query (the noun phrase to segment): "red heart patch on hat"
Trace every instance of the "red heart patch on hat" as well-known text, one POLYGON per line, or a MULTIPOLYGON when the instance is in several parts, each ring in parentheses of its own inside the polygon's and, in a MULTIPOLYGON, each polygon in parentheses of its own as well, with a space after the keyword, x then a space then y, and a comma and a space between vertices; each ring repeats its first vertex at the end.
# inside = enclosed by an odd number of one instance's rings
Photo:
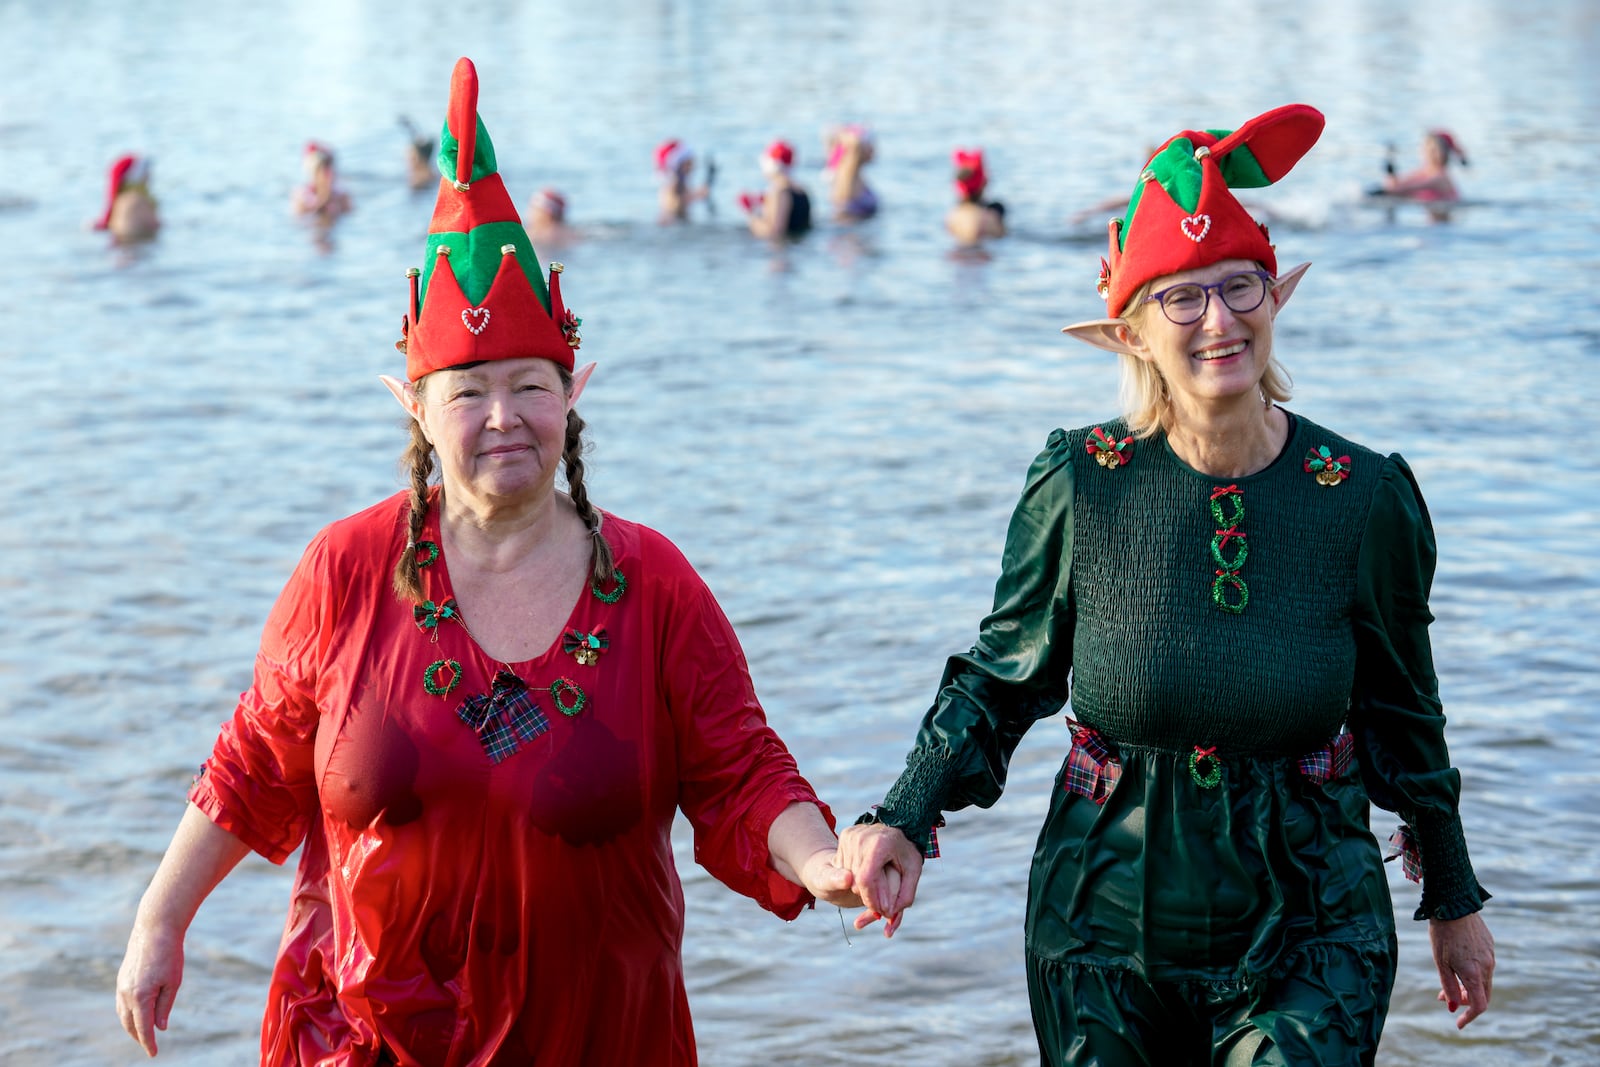
POLYGON ((465 327, 474 335, 478 335, 482 333, 488 324, 490 317, 490 310, 486 307, 464 309, 461 313, 461 318, 465 327))
POLYGON ((1191 240, 1197 243, 1203 240, 1208 234, 1212 224, 1212 220, 1210 214, 1198 214, 1183 218, 1180 222, 1180 227, 1184 235, 1191 240))

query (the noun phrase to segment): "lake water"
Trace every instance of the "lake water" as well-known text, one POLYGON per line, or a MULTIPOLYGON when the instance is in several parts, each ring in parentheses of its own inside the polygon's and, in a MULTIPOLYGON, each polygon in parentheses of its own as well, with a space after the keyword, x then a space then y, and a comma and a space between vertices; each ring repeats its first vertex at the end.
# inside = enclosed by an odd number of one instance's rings
MULTIPOLYGON (((1230 127, 1274 105, 1304 100, 1328 113, 1325 137, 1282 187, 1261 191, 1283 263, 1316 262, 1280 323, 1277 348, 1298 381, 1292 408, 1415 465, 1439 531, 1434 640, 1466 824, 1500 953, 1493 1012, 1459 1036, 1442 1009, 1412 886, 1391 873, 1403 929, 1401 971, 1381 1063, 1563 1066, 1600 1062, 1596 675, 1600 227, 1594 176, 1600 172, 1600 7, 1584 1, 1129 4, 740 4, 597 0, 586 5, 295 1, 250 6, 0 2, 0 239, 12 252, 0 329, 12 487, 0 524, 0 717, 0 1061, 70 1067, 143 1062, 114 1019, 112 988, 134 908, 181 812, 186 785, 248 676, 262 618, 315 529, 394 491, 403 427, 375 376, 402 366, 392 346, 433 201, 403 187, 401 113, 436 129, 456 56, 478 61, 484 115, 518 206, 544 183, 564 189, 583 240, 558 254, 597 374, 583 401, 592 428, 591 493, 602 506, 665 531, 701 569, 737 626, 772 721, 844 819, 877 800, 894 776, 948 653, 968 646, 992 590, 1004 528, 1027 464, 1051 429, 1106 419, 1116 409, 1113 361, 1061 336, 1058 326, 1101 313, 1093 289, 1105 219, 1071 225, 1073 213, 1130 186, 1141 148, 1189 125, 1230 127), (853 119, 876 128, 881 217, 774 249, 741 232, 732 195, 759 185, 755 156, 776 135, 793 140, 814 193, 824 127, 853 119), (1473 159, 1458 179, 1469 202, 1447 226, 1361 204, 1391 142, 1406 165, 1423 128, 1451 126, 1473 159), (954 145, 982 144, 1016 233, 981 254, 955 254, 940 227, 954 145), (166 228, 152 246, 120 251, 82 225, 99 211, 105 166, 127 149, 150 153, 166 228), (721 166, 714 217, 686 229, 655 226, 652 146, 674 135, 714 152, 721 166), (320 237, 285 210, 307 138, 335 145, 357 211, 320 237)), ((705 1064, 1018 1065, 1036 1062, 1022 970, 1021 917, 1031 847, 1068 731, 1042 722, 1019 749, 1008 793, 992 811, 956 814, 901 937, 846 936, 832 908, 784 925, 712 881, 679 851, 689 904, 687 974, 705 1064)), ((186 977, 161 1061, 197 1065, 250 1064, 291 873, 252 857, 210 898, 190 933, 186 977)))

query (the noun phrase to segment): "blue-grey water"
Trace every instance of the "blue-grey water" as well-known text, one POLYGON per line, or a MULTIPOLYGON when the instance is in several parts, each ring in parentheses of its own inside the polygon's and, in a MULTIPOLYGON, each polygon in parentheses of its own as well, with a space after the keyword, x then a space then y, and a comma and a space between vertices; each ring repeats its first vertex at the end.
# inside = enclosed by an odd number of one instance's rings
MULTIPOLYGON (((771 718, 825 797, 850 819, 891 782, 948 652, 967 646, 991 593, 1004 526, 1027 463, 1050 431, 1115 413, 1113 362, 1056 331, 1094 315, 1103 218, 1075 225, 1074 213, 1131 185, 1142 148, 1185 126, 1228 127, 1281 102, 1308 101, 1329 115, 1324 139, 1281 187, 1260 191, 1284 263, 1316 263, 1280 321, 1277 349, 1298 380, 1292 408, 1415 464, 1439 533, 1435 647, 1468 832, 1500 952, 1493 1011, 1460 1035, 1440 1007, 1414 888, 1391 873, 1403 932, 1401 973, 1380 1063, 1536 1066, 1599 1063, 1600 834, 1597 813, 1600 403, 1599 7, 1588 0, 1256 2, 797 4, 596 0, 590 4, 305 0, 249 5, 0 0, 0 367, 10 483, 0 529, 0 1061, 21 1065, 130 1065, 144 1058, 115 1021, 112 988, 134 908, 182 809, 189 778, 244 685, 266 609, 314 530, 395 490, 402 424, 375 376, 402 367, 392 346, 433 200, 404 188, 399 114, 436 128, 454 58, 473 55, 483 80, 482 112, 518 206, 545 183, 565 190, 582 240, 558 254, 597 374, 583 400, 593 437, 590 490, 601 505, 664 530, 700 568, 737 625, 771 718), (768 139, 788 136, 815 191, 823 128, 854 119, 876 128, 881 217, 776 249, 745 237, 732 204, 768 139), (1391 142, 1405 165, 1427 126, 1450 126, 1473 159, 1458 179, 1469 202, 1447 226, 1361 203, 1391 142), (981 144, 1016 233, 981 254, 956 254, 940 228, 955 145, 981 144), (82 224, 98 213, 106 165, 127 149, 150 153, 166 227, 153 245, 121 251, 82 224), (714 217, 680 230, 656 227, 651 149, 672 135, 714 152, 721 166, 714 217), (334 145, 357 210, 324 236, 287 216, 302 143, 313 137, 334 145)), ((680 851, 689 907, 686 970, 706 1064, 1014 1065, 1034 1062, 1019 929, 1032 842, 1068 732, 1042 722, 1020 748, 1008 793, 992 811, 956 814, 901 937, 846 936, 832 908, 785 925, 714 883, 680 851)), ((186 978, 160 1058, 174 1065, 250 1064, 290 874, 252 857, 207 902, 189 935, 186 978)))

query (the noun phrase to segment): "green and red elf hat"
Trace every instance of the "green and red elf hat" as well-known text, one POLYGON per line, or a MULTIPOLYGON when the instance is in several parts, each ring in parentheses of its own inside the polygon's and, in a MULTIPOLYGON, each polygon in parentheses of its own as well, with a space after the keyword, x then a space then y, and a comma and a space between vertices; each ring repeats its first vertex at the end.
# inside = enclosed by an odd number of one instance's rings
POLYGON ((472 60, 462 57, 454 67, 446 123, 441 134, 438 161, 442 177, 427 240, 424 268, 410 270, 411 292, 399 347, 406 355, 408 379, 413 382, 436 370, 468 363, 515 358, 546 358, 572 372, 581 321, 563 306, 559 289, 560 264, 552 264, 547 286, 534 249, 497 169, 493 145, 477 111, 478 79, 472 60))
POLYGON ((1265 187, 1282 178, 1317 141, 1326 121, 1319 111, 1302 103, 1272 109, 1234 130, 1183 131, 1165 142, 1145 165, 1132 194, 1125 217, 1109 222, 1109 257, 1102 261, 1098 288, 1111 316, 1121 315, 1130 296, 1145 283, 1162 276, 1231 259, 1258 260, 1269 273, 1277 275, 1276 257, 1266 231, 1235 198, 1233 189, 1265 187))

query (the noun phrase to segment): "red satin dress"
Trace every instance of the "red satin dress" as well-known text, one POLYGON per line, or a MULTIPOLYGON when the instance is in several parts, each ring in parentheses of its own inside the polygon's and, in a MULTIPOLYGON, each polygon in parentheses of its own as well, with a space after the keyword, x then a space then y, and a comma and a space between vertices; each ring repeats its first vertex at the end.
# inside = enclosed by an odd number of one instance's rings
MULTIPOLYGON (((697 1062, 681 961, 684 903, 668 835, 680 808, 693 826, 695 858, 724 884, 789 920, 812 898, 771 869, 766 841, 772 820, 793 801, 820 803, 762 713, 735 633, 707 587, 673 544, 654 530, 607 515, 602 526, 624 580, 580 595, 561 639, 535 660, 501 665, 480 651, 454 611, 447 560, 440 553, 421 571, 429 603, 417 611, 393 597, 389 573, 406 540, 403 494, 325 528, 311 543, 267 620, 253 678, 190 795, 213 821, 277 864, 303 848, 262 1028, 263 1065, 482 1067, 493 1065, 679 1067, 697 1062)), ((417 551, 426 559, 440 542, 435 517, 417 551)))

